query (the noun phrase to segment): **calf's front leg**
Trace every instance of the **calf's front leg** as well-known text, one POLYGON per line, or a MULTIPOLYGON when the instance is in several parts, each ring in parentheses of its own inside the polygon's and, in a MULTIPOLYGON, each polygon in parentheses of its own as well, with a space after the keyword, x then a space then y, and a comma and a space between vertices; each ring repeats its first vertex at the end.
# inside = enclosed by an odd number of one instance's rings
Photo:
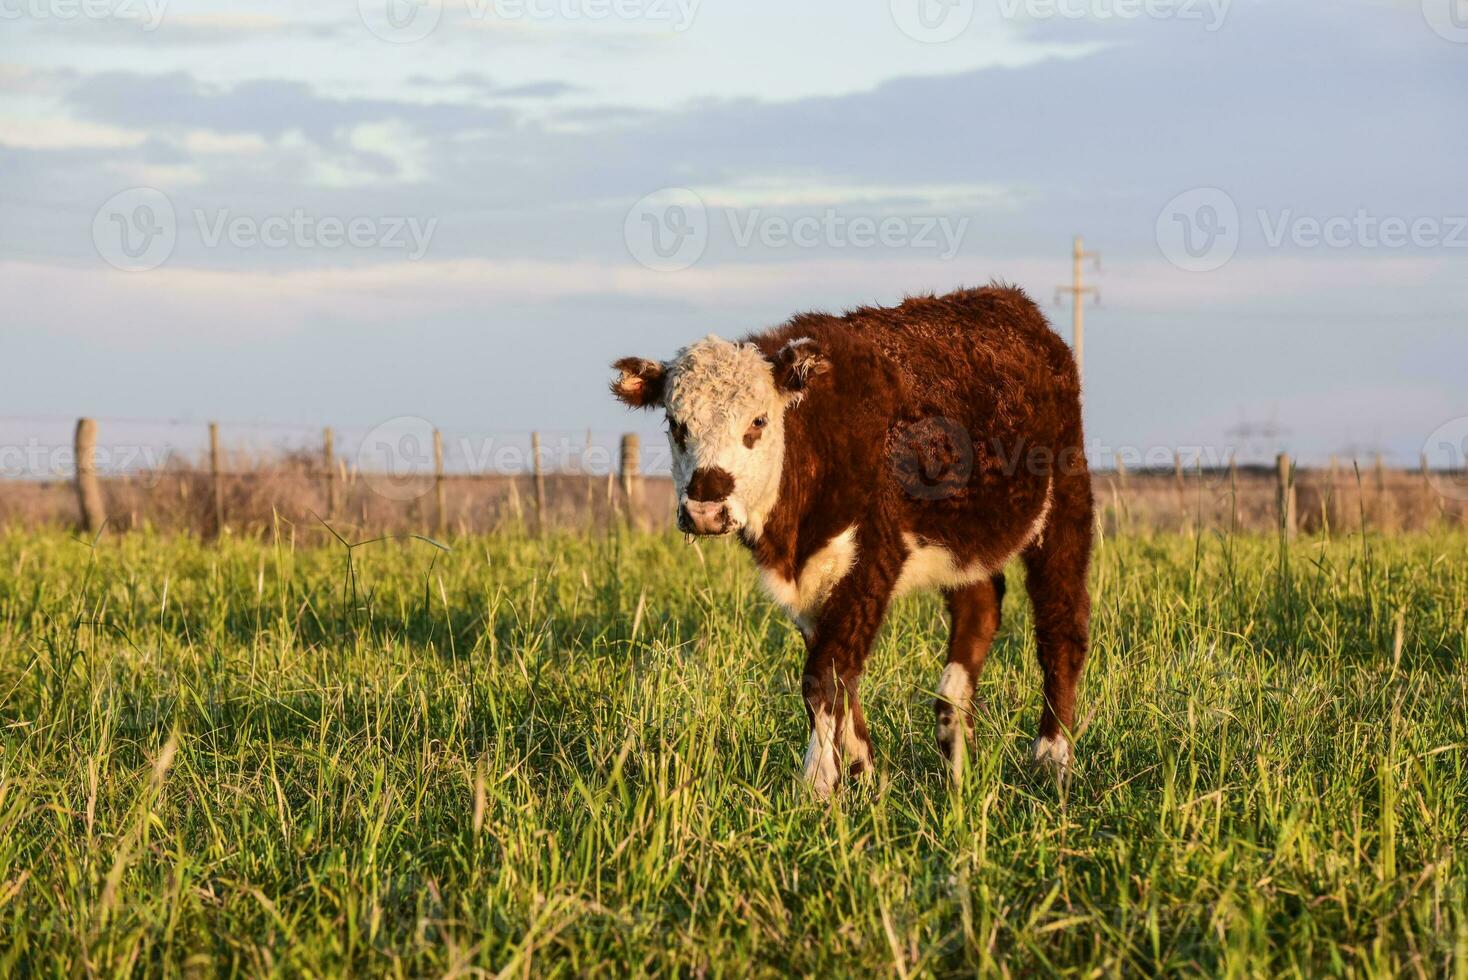
POLYGON ((817 796, 825 799, 837 787, 842 777, 855 778, 873 773, 872 745, 860 702, 859 685, 865 662, 882 621, 890 597, 891 577, 869 572, 858 580, 844 579, 828 599, 807 642, 807 656, 802 678, 802 692, 811 734, 804 759, 803 778, 817 796))
POLYGON ((812 649, 808 654, 802 686, 810 733, 804 760, 803 778, 819 798, 828 796, 841 780, 843 766, 848 777, 855 778, 870 774, 873 769, 872 745, 861 707, 859 694, 860 666, 841 668, 812 649))

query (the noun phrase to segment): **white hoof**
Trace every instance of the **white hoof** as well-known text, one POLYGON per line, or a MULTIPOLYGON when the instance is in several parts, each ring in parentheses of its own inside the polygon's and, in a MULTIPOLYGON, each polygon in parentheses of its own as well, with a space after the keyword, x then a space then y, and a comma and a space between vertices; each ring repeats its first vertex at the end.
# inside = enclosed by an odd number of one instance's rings
POLYGON ((872 781, 875 775, 874 762, 869 744, 856 734, 851 714, 847 713, 843 721, 842 730, 842 753, 843 763, 856 781, 872 781))
POLYGON ((830 713, 822 711, 816 714, 803 766, 803 779, 818 799, 828 799, 836 785, 839 777, 835 739, 836 734, 834 720, 830 713))
POLYGON ((1074 761, 1074 753, 1068 740, 1063 736, 1050 737, 1041 736, 1035 740, 1032 746, 1032 759, 1040 766, 1063 773, 1069 771, 1074 761))
POLYGON ((953 784, 961 783, 966 765, 968 748, 964 730, 961 724, 952 731, 945 731, 944 726, 940 726, 939 737, 949 739, 946 743, 948 747, 946 759, 946 766, 953 784))
POLYGON ((808 771, 805 775, 805 781, 814 798, 821 801, 827 800, 833 793, 836 782, 835 777, 824 772, 813 774, 808 771))
POLYGON ((968 717, 971 707, 972 684, 966 669, 961 663, 950 662, 945 667, 940 678, 937 694, 936 714, 938 718, 937 729, 937 740, 945 755, 950 777, 956 783, 962 780, 967 755, 968 717))

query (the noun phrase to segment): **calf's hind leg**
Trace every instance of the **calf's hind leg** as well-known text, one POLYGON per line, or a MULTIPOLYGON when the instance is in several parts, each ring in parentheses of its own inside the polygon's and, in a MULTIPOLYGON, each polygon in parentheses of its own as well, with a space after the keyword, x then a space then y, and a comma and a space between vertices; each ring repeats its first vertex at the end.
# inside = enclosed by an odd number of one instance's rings
POLYGON ((1076 691, 1087 655, 1090 603, 1087 578, 1093 534, 1092 503, 1088 477, 1084 473, 1064 483, 1057 479, 1055 505, 1041 539, 1024 552, 1027 575, 1027 589, 1033 606, 1038 658, 1043 676, 1043 701, 1038 736, 1032 747, 1036 762, 1064 769, 1073 762, 1072 733, 1074 724, 1076 691))
POLYGON ((954 779, 960 778, 964 766, 967 739, 972 727, 972 699, 974 688, 999 625, 1004 586, 1002 570, 990 579, 953 589, 944 590, 950 621, 947 663, 941 676, 934 705, 938 746, 948 761, 954 779))

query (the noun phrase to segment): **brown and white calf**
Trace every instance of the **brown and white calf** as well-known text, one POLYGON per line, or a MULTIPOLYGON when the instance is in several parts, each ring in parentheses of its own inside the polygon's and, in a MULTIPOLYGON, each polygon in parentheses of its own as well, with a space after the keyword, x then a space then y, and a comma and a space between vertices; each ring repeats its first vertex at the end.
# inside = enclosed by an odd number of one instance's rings
POLYGON ((1072 355, 1031 300, 1016 288, 991 287, 907 300, 895 308, 860 308, 840 317, 809 313, 736 343, 709 336, 667 360, 619 359, 612 392, 627 405, 666 410, 680 528, 696 535, 735 534, 752 553, 769 593, 794 618, 808 645, 802 687, 811 731, 803 775, 822 796, 839 782, 842 758, 851 777, 872 770, 872 747, 857 688, 866 660, 891 599, 917 589, 941 590, 951 619, 947 661, 936 690, 937 739, 956 777, 962 771, 974 686, 999 623, 1006 561, 1021 555, 1034 614, 1044 694, 1034 758, 1063 768, 1070 764, 1076 688, 1087 652, 1089 605, 1087 577, 1093 526, 1091 487, 1083 451, 1079 377, 1072 355))

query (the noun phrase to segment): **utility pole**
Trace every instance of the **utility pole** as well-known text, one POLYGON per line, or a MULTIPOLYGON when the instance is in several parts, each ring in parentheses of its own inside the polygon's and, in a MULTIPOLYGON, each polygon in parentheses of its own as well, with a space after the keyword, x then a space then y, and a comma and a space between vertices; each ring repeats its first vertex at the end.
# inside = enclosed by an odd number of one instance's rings
POLYGON ((1083 248, 1082 237, 1076 236, 1073 243, 1073 281, 1070 287, 1056 287, 1056 302, 1059 303, 1061 294, 1067 293, 1071 295, 1073 314, 1073 350, 1079 374, 1083 377, 1084 369, 1083 298, 1086 293, 1094 295, 1098 304, 1100 299, 1099 289, 1093 286, 1084 286, 1082 280, 1082 270, 1084 259, 1093 259, 1095 271, 1100 271, 1100 258, 1098 252, 1086 252, 1083 248))

